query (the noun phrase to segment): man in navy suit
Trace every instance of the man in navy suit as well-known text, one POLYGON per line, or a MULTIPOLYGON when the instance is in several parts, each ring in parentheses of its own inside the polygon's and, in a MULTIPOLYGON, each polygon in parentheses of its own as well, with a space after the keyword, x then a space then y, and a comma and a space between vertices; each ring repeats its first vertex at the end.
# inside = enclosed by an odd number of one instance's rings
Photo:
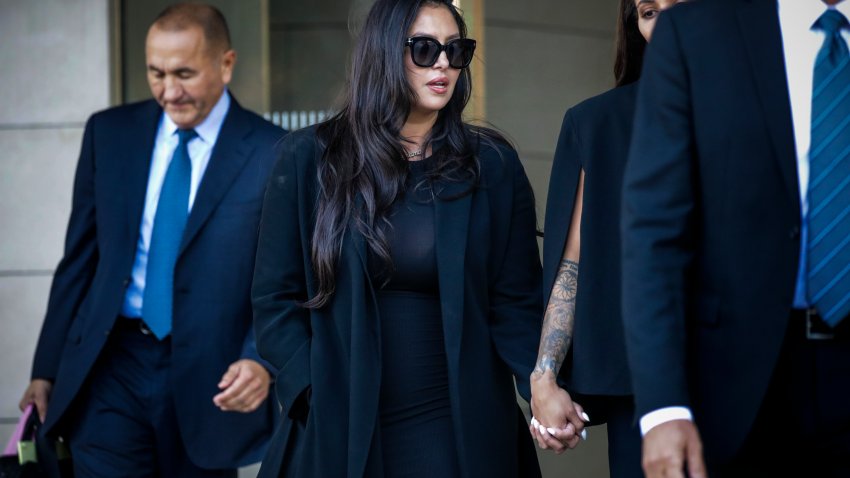
POLYGON ((275 402, 267 400, 273 369, 257 355, 253 334, 250 294, 262 197, 275 158, 272 149, 285 132, 241 107, 227 90, 236 59, 223 15, 211 6, 180 4, 164 10, 150 28, 146 42, 147 78, 155 99, 109 109, 92 116, 87 123, 74 185, 74 196, 63 258, 57 267, 34 360, 32 379, 20 405, 35 403, 48 435, 60 435, 69 440, 76 476, 236 476, 235 468, 261 460, 278 414, 275 402))
POLYGON ((681 4, 661 14, 646 56, 637 105, 635 125, 623 190, 623 308, 628 353, 643 441, 643 466, 647 477, 762 476, 850 477, 850 187, 850 23, 850 2, 837 0, 714 0, 681 4))

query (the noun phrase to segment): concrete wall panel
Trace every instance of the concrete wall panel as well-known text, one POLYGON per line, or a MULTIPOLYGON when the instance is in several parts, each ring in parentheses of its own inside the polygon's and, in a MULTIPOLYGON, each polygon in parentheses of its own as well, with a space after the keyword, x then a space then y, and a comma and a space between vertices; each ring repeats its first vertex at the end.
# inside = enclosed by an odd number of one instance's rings
POLYGON ((510 24, 517 26, 532 27, 537 30, 552 30, 571 31, 575 34, 582 34, 588 36, 604 36, 615 30, 618 1, 614 0, 593 1, 567 0, 538 0, 523 2, 507 0, 486 0, 486 14, 489 21, 503 25, 510 24))
POLYGON ((111 0, 0 0, 0 30, 3 40, 0 44, 0 81, 6 93, 0 97, 0 332, 0 441, 4 443, 19 415, 17 404, 28 382, 36 339, 42 324, 52 272, 60 256, 71 203, 72 182, 85 120, 92 113, 110 106, 111 83, 111 0))
POLYGON ((4 332, 0 336, 0 349, 3 353, 0 363, 0 376, 2 380, 0 388, 0 417, 9 418, 16 418, 19 414, 17 406, 22 394, 29 382, 32 360, 36 342, 46 308, 46 300, 51 280, 51 276, 33 277, 6 277, 0 277, 0 321, 4 332))
POLYGON ((0 270, 52 270, 61 256, 67 222, 70 211, 73 181, 83 130, 78 128, 58 129, 0 130, 0 221, 3 225, 3 234, 0 243, 0 270))
POLYGON ((108 0, 42 0, 36 1, 14 0, 0 0, 0 29, 3 46, 0 50, 0 82, 3 86, 4 94, 0 103, 0 126, 7 127, 11 124, 56 123, 82 122, 93 110, 102 108, 109 102, 108 59, 109 39, 108 0))
POLYGON ((570 107, 587 98, 613 87, 613 39, 579 36, 489 26, 487 55, 484 59, 487 69, 487 102, 488 120, 514 141, 526 165, 536 194, 541 227, 548 186, 548 176, 564 113, 570 107))

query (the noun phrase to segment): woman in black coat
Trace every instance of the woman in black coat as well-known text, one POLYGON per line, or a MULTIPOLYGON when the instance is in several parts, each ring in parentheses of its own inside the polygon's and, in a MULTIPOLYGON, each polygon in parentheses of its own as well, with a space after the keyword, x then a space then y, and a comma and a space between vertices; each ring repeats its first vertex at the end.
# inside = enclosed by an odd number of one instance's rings
POLYGON ((261 355, 279 369, 274 386, 285 416, 270 445, 259 476, 312 477, 527 477, 540 476, 533 445, 516 402, 514 380, 526 400, 539 336, 542 301, 533 194, 515 151, 494 132, 461 123, 461 114, 470 94, 469 64, 476 44, 466 36, 463 20, 449 0, 379 0, 373 5, 353 54, 347 98, 340 113, 323 124, 290 134, 285 140, 265 198, 253 288, 257 345, 261 355))
POLYGON ((641 435, 634 423, 634 407, 627 363, 621 311, 620 264, 620 214, 622 181, 632 129, 639 75, 644 51, 657 15, 677 2, 673 0, 620 0, 615 73, 617 87, 581 103, 566 112, 552 168, 546 214, 544 248, 544 294, 548 297, 537 363, 531 378, 533 419, 531 429, 541 447, 559 451, 576 446, 586 424, 608 423, 609 466, 612 477, 641 477, 641 435), (570 392, 558 387, 558 377, 570 392))

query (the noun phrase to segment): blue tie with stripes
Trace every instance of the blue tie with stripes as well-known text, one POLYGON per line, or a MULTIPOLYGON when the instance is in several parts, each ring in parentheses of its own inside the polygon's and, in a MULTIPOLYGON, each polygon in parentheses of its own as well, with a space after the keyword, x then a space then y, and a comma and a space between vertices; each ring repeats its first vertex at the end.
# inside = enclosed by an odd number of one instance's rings
POLYGON ((188 151, 188 143, 198 134, 193 130, 177 130, 179 142, 174 152, 163 182, 155 214, 148 255, 142 309, 142 318, 157 338, 162 339, 170 334, 172 325, 174 269, 188 215, 188 205, 191 181, 191 163, 188 151))
POLYGON ((810 174, 808 193, 808 293, 812 304, 816 306, 823 320, 833 327, 850 313, 850 126, 850 56, 847 45, 840 32, 849 27, 847 19, 838 11, 830 9, 820 16, 812 28, 825 31, 826 39, 817 56, 814 71, 811 132, 811 146, 809 154, 810 174))

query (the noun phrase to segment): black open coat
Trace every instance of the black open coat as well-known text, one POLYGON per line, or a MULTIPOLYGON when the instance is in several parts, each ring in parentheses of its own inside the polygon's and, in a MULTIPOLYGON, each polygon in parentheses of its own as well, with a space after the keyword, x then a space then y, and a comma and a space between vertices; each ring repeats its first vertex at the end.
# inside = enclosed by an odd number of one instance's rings
MULTIPOLYGON (((285 417, 273 439, 259 476, 314 477, 382 477, 379 417, 379 393, 381 385, 381 332, 373 286, 367 268, 367 247, 364 237, 349 227, 336 270, 336 291, 329 305, 315 311, 298 304, 315 294, 315 279, 311 264, 311 243, 317 194, 317 162, 322 158, 314 127, 287 136, 281 147, 281 157, 272 174, 264 205, 253 289, 256 331, 259 354, 279 368, 275 389, 285 417)), ((456 200, 435 200, 437 262, 452 413, 462 477, 519 477, 540 476, 534 449, 515 397, 514 376, 521 394, 529 399, 528 379, 536 358, 542 313, 541 274, 535 231, 535 209, 532 190, 514 149, 474 139, 481 165, 480 187, 456 200)), ((469 188, 465 183, 447 182, 434 186, 440 197, 453 197, 469 188)))
MULTIPOLYGON (((632 83, 591 98, 568 110, 565 116, 553 163, 547 201, 543 255, 543 277, 545 300, 549 299, 562 259, 574 210, 581 171, 585 171, 580 237, 581 248, 573 343, 560 371, 569 391, 587 395, 623 396, 631 394, 631 381, 627 362, 621 310, 620 214, 622 181, 632 130, 637 84, 632 83)), ((592 398, 586 397, 581 402, 594 417, 592 398)))

